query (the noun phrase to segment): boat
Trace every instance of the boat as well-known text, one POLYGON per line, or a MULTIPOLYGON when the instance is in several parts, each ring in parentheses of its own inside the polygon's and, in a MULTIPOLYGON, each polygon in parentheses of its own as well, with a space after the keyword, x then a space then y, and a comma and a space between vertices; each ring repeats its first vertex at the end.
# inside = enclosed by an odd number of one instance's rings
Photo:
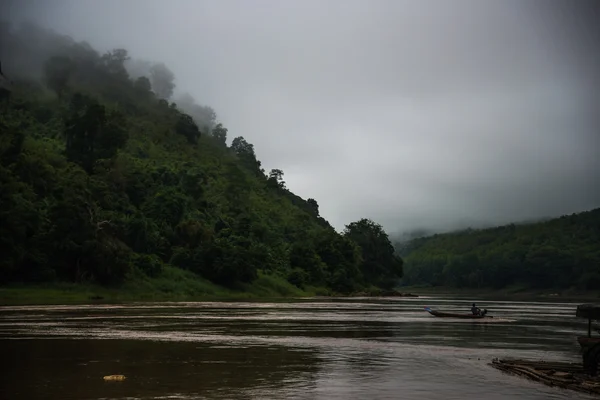
POLYGON ((577 342, 581 345, 582 364, 574 363, 531 360, 504 360, 494 359, 491 364, 494 368, 541 382, 553 387, 560 387, 590 394, 600 395, 600 386, 598 376, 600 365, 600 337, 591 335, 593 330, 592 320, 600 320, 600 304, 579 304, 576 310, 576 317, 587 319, 587 336, 577 336, 577 342))
POLYGON ((592 376, 597 376, 600 363, 600 337, 592 336, 592 320, 600 320, 600 304, 579 304, 576 310, 576 317, 588 319, 587 336, 580 336, 576 339, 581 347, 583 355, 583 366, 587 373, 592 376))
POLYGON ((494 318, 491 316, 486 315, 487 311, 488 310, 484 310, 482 314, 478 315, 475 315, 471 313, 455 313, 445 312, 433 310, 429 307, 425 307, 425 310, 431 314, 437 317, 456 318, 473 319, 494 318))

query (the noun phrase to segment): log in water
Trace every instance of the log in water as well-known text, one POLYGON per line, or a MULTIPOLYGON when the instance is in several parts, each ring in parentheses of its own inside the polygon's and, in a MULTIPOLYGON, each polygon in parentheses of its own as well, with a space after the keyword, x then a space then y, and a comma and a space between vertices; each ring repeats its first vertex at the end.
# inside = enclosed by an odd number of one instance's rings
POLYGON ((600 379, 585 374, 582 365, 577 363, 559 362, 550 362, 526 360, 504 360, 494 359, 491 364, 493 367, 502 371, 525 377, 545 384, 550 386, 554 386, 586 393, 600 395, 600 379))

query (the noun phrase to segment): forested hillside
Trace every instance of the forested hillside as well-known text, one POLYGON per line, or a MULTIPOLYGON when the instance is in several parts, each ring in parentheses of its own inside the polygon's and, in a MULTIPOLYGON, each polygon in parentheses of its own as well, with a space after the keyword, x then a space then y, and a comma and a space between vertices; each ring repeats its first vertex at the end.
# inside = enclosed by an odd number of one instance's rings
POLYGON ((278 276, 300 288, 308 286, 329 288, 340 293, 367 287, 393 287, 402 273, 402 264, 381 226, 365 219, 349 225, 340 235, 319 214, 318 201, 293 194, 285 187, 283 170, 264 171, 251 143, 238 133, 228 146, 229 131, 217 121, 217 113, 186 95, 174 100, 175 77, 165 64, 132 59, 124 48, 100 54, 89 45, 29 24, 16 28, 4 23, 0 25, 0 58, 3 75, 0 126, 0 283, 62 281, 116 286, 131 279, 149 280, 173 276, 173 270, 184 269, 198 277, 226 287, 252 282, 260 275, 278 276))
POLYGON ((600 289, 600 209, 562 217, 544 222, 520 225, 510 225, 480 230, 471 230, 430 236, 395 245, 405 261, 405 275, 402 282, 409 285, 424 284, 476 288, 488 287, 499 288, 516 285, 528 288, 576 288, 582 290, 600 289))

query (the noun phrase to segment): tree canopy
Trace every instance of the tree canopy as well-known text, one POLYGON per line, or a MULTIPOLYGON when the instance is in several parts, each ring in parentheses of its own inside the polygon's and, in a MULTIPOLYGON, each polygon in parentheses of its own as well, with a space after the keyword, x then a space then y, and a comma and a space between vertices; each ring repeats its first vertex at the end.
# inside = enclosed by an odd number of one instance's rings
POLYGON ((600 290, 600 208, 591 211, 570 215, 539 223, 516 225, 512 224, 488 229, 475 230, 471 229, 452 233, 440 234, 419 238, 397 245, 399 252, 405 259, 405 275, 403 280, 405 284, 422 284, 480 288, 486 287, 501 288, 509 286, 519 286, 525 288, 576 288, 582 290, 600 290))
POLYGON ((368 219, 362 219, 346 226, 344 236, 353 241, 361 248, 362 259, 360 265, 360 269, 365 283, 379 287, 387 288, 391 288, 397 285, 403 274, 403 262, 401 258, 395 254, 394 248, 382 226, 368 219))

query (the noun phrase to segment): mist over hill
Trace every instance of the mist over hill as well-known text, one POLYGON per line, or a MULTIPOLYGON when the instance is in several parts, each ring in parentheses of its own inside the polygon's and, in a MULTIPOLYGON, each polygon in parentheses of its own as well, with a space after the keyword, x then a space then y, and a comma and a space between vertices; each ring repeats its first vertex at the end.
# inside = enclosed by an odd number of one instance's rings
POLYGON ((196 102, 190 95, 173 100, 175 75, 163 62, 135 61, 146 69, 135 66, 127 50, 120 48, 101 53, 89 45, 31 23, 16 27, 2 22, 0 61, 11 87, 2 92, 0 123, 0 177, 2 209, 0 213, 0 284, 61 282, 90 283, 113 286, 131 282, 166 293, 176 291, 192 295, 219 289, 206 283, 242 290, 262 280, 266 293, 281 294, 303 289, 344 292, 373 287, 392 288, 402 275, 402 264, 382 227, 368 218, 349 223, 340 234, 321 216, 317 200, 298 196, 287 188, 282 169, 264 170, 251 143, 242 136, 233 137, 212 108, 196 102))

